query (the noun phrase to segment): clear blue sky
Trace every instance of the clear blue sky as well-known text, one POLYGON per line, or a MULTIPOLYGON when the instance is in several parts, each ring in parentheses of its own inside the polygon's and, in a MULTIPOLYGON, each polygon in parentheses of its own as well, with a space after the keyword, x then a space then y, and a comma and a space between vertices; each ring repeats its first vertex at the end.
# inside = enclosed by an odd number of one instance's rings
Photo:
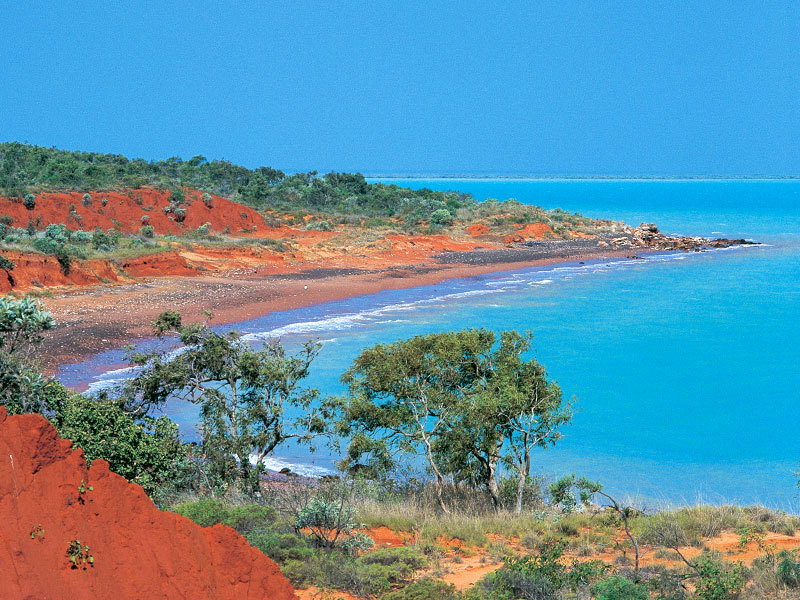
POLYGON ((250 166, 269 165, 286 170, 358 170, 364 172, 602 174, 800 174, 800 4, 793 2, 434 2, 193 2, 9 2, 0 11, 0 140, 139 156, 151 159, 201 154, 250 166))

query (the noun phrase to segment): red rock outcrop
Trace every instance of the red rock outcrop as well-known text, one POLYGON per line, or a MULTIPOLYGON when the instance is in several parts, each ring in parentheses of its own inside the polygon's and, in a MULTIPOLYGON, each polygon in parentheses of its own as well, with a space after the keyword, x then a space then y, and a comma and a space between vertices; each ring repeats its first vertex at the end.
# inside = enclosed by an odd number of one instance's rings
POLYGON ((38 222, 37 228, 43 229, 49 224, 65 224, 68 229, 92 231, 97 227, 104 229, 115 228, 125 233, 138 233, 142 225, 151 225, 158 234, 178 234, 195 229, 209 222, 213 232, 227 231, 234 236, 251 235, 265 230, 264 218, 251 208, 218 196, 211 196, 209 201, 204 201, 202 193, 185 189, 186 201, 179 207, 186 212, 183 222, 176 221, 174 212, 165 212, 170 206, 171 197, 168 191, 145 188, 121 191, 89 192, 90 199, 85 206, 82 192, 46 192, 36 196, 34 209, 27 210, 23 203, 0 197, 0 213, 11 218, 14 227, 26 227, 29 221, 38 222))
POLYGON ((25 600, 154 599, 229 599, 290 600, 296 598, 289 582, 282 576, 276 564, 245 541, 233 529, 220 525, 205 529, 178 515, 157 510, 142 488, 109 471, 107 462, 98 459, 88 469, 81 449, 72 449, 70 441, 60 439, 51 424, 37 415, 8 416, 4 408, 0 407, 0 594, 0 598, 25 600), (75 566, 66 552, 73 539, 88 547, 84 557, 93 556, 93 562, 78 560, 75 566))

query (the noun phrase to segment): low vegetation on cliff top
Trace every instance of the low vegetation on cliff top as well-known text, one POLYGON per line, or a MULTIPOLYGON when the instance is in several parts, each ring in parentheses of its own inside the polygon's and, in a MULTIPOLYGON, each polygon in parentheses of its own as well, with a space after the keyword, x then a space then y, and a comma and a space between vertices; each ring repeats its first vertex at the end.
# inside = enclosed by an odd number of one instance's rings
POLYGON ((227 523, 275 561, 295 585, 383 600, 491 600, 593 598, 600 600, 800 598, 800 560, 793 536, 800 523, 798 517, 757 507, 694 507, 656 512, 638 509, 606 493, 601 484, 571 475, 550 483, 536 476, 531 450, 554 445, 572 410, 538 361, 528 358, 529 337, 509 331, 498 337, 483 329, 423 336, 366 349, 343 376, 349 392, 343 398, 324 398, 304 384, 318 347, 312 342, 293 355, 275 342, 253 349, 235 333, 219 334, 202 323, 184 324, 178 313, 164 313, 153 325, 157 336, 177 335, 186 348, 181 354, 158 351, 130 355, 139 374, 119 388, 94 398, 71 393, 39 372, 35 349, 54 321, 34 300, 6 298, 0 304, 0 397, 11 413, 38 412, 51 420, 61 434, 83 449, 88 460, 107 459, 113 470, 142 485, 158 504, 204 525, 227 523), (341 476, 317 480, 267 473, 251 456, 262 458, 288 442, 344 444, 341 476), (149 412, 174 396, 199 404, 201 441, 183 444, 174 423, 165 417, 151 418, 149 412))

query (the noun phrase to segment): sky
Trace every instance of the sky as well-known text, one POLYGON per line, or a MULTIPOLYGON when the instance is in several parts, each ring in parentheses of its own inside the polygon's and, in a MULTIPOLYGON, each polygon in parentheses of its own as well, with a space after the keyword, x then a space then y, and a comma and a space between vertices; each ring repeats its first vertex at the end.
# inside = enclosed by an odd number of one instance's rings
POLYGON ((0 11, 0 139, 77 150, 118 153, 150 160, 201 155, 253 167, 268 165, 290 172, 307 170, 431 174, 799 175, 800 164, 800 2, 686 2, 419 2, 413 1, 285 2, 36 2, 3 2, 0 11))

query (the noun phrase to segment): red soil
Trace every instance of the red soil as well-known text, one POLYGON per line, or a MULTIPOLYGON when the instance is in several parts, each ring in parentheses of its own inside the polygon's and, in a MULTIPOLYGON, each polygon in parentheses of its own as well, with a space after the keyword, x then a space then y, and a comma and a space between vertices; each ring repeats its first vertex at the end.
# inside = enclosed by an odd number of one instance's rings
POLYGON ((148 598, 181 599, 259 599, 290 600, 297 597, 275 563, 255 549, 229 527, 219 525, 206 529, 179 515, 158 511, 140 487, 109 471, 107 462, 98 459, 88 469, 82 452, 71 448, 71 442, 59 439, 54 428, 38 415, 7 416, 5 409, 0 408, 0 552, 0 598, 85 600, 107 597, 122 600, 148 598), (88 546, 95 562, 73 566, 67 555, 68 544, 75 539, 88 546), (82 484, 86 486, 83 495, 78 490, 82 484))
POLYGON ((185 220, 181 223, 175 222, 173 214, 166 214, 163 209, 170 205, 169 192, 152 189, 136 189, 123 192, 89 192, 91 199, 89 206, 83 206, 83 193, 75 192, 43 193, 37 196, 34 210, 27 210, 22 202, 13 202, 7 198, 0 197, 0 213, 12 217, 14 227, 26 227, 29 220, 40 220, 39 229, 53 223, 62 223, 71 230, 81 229, 91 231, 98 227, 103 229, 116 228, 126 233, 137 233, 143 225, 152 225, 157 234, 179 234, 210 222, 212 231, 221 232, 227 227, 230 235, 248 235, 256 227, 255 232, 263 232, 266 226, 263 218, 254 210, 221 197, 212 196, 212 208, 205 205, 201 192, 185 190, 187 203, 180 205, 186 212, 185 220), (80 219, 78 221, 70 215, 72 205, 80 219), (101 204, 103 198, 107 199, 106 207, 101 204))
POLYGON ((26 290, 37 287, 48 287, 70 285, 88 285, 100 282, 111 282, 130 281, 130 278, 119 272, 109 261, 100 259, 81 261, 73 261, 68 275, 64 274, 56 258, 39 254, 5 251, 1 254, 16 265, 10 274, 0 270, 0 293, 6 293, 13 289, 26 290))
POLYGON ((532 223, 519 228, 514 233, 504 236, 503 240, 507 243, 519 242, 534 239, 542 239, 548 235, 554 234, 550 226, 544 223, 532 223))
POLYGON ((474 224, 465 228, 465 230, 470 236, 475 237, 486 235, 490 233, 490 230, 488 226, 484 224, 474 224))

